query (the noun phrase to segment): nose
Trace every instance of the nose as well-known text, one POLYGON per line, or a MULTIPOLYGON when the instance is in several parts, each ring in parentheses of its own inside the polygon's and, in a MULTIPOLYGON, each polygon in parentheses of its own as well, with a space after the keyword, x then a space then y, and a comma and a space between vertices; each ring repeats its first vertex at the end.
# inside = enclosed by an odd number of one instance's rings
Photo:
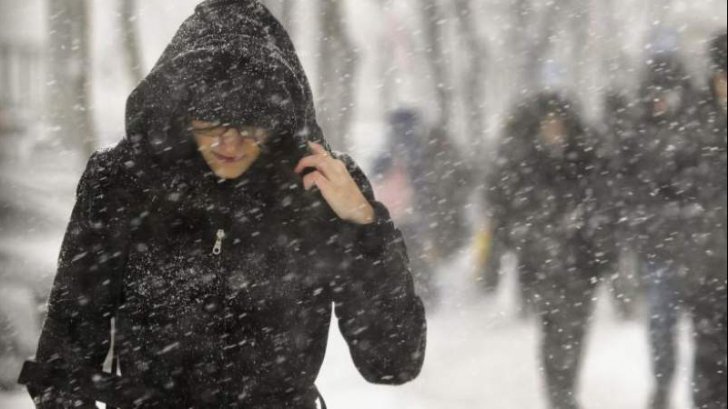
POLYGON ((230 128, 219 137, 218 147, 225 150, 228 149, 236 149, 241 145, 242 139, 240 131, 234 128, 230 128))

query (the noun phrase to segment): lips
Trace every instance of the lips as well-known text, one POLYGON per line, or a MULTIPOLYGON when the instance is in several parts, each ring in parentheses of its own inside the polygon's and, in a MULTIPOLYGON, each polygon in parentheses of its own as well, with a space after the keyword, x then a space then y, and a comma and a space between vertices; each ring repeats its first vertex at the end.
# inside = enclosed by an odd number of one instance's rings
POLYGON ((233 156, 228 156, 220 154, 216 152, 212 152, 217 160, 222 163, 229 164, 235 163, 240 161, 244 159, 245 155, 233 156))

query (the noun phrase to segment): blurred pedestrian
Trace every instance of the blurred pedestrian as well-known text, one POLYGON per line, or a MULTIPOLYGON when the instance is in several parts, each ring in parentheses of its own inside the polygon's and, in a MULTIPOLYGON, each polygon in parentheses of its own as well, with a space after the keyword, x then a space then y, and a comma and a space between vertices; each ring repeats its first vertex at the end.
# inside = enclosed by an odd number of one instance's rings
POLYGON ((710 47, 711 61, 711 73, 708 81, 711 92, 706 101, 700 138, 690 138, 698 143, 694 146, 695 157, 692 168, 687 170, 690 185, 686 193, 697 215, 688 225, 690 234, 685 262, 691 281, 687 301, 692 315, 695 356, 693 361, 694 371, 692 384, 694 405, 701 409, 726 409, 728 389, 728 340, 727 312, 728 300, 726 293, 728 286, 728 274, 726 230, 726 188, 728 175, 726 153, 726 72, 727 66, 725 33, 713 39, 710 47))
POLYGON ((657 55, 648 65, 640 93, 641 111, 639 130, 633 139, 624 141, 628 160, 632 162, 625 169, 631 169, 634 202, 630 221, 635 229, 634 236, 639 237, 647 296, 652 363, 655 387, 651 402, 651 409, 665 409, 669 407, 676 364, 677 327, 681 311, 684 306, 687 272, 678 253, 688 240, 684 215, 681 188, 677 185, 689 155, 687 145, 696 133, 696 127, 688 128, 692 109, 690 100, 695 94, 687 73, 679 57, 673 54, 657 55))
POLYGON ((541 94, 517 108, 510 119, 498 156, 497 169, 488 185, 488 201, 495 226, 496 240, 506 240, 508 247, 515 250, 519 260, 518 268, 524 293, 537 312, 542 333, 541 356, 548 396, 549 407, 553 409, 574 409, 579 407, 576 396, 577 384, 585 337, 596 288, 614 250, 601 247, 610 241, 604 230, 609 221, 602 220, 596 186, 600 184, 602 163, 596 154, 594 136, 588 131, 572 101, 559 94, 541 94))
POLYGON ((470 191, 469 186, 471 180, 463 156, 450 139, 450 135, 442 128, 429 126, 418 110, 407 108, 402 108, 392 112, 388 117, 389 133, 389 144, 384 155, 375 162, 375 190, 386 195, 390 206, 403 209, 397 214, 401 219, 395 220, 402 231, 409 248, 418 292, 429 303, 434 305, 438 299, 437 279, 436 274, 440 265, 465 245, 469 235, 466 218, 466 205, 470 191), (385 192, 395 191, 395 186, 399 186, 397 193, 390 195, 385 192))
MULTIPOLYGON (((712 256, 721 241, 721 229, 715 214, 720 214, 718 172, 721 141, 714 132, 706 132, 699 94, 691 82, 679 56, 672 54, 662 54, 653 57, 648 63, 640 95, 642 111, 638 133, 632 138, 623 141, 622 149, 625 156, 624 177, 633 187, 629 220, 642 252, 649 313, 650 338, 655 389, 650 404, 651 409, 664 409, 669 407, 676 365, 678 335, 677 330, 681 312, 690 313, 694 324, 693 339, 700 344, 703 331, 715 332, 716 319, 703 319, 703 313, 722 315, 720 303, 725 304, 725 280, 718 277, 725 274, 725 266, 719 274, 720 256, 712 256)), ((701 365, 696 362, 693 387, 695 404, 702 408, 720 408, 714 404, 701 403, 707 390, 698 383, 703 378, 701 365)), ((712 354, 710 359, 718 359, 712 370, 720 370, 720 354, 712 354)))
POLYGON ((424 147, 424 163, 431 168, 425 173, 429 188, 421 193, 421 199, 417 202, 430 221, 428 225, 434 244, 437 259, 443 261, 448 259, 464 248, 469 241, 471 233, 467 217, 467 205, 473 190, 472 185, 473 181, 472 170, 458 146, 453 141, 453 132, 437 123, 430 131, 424 147))

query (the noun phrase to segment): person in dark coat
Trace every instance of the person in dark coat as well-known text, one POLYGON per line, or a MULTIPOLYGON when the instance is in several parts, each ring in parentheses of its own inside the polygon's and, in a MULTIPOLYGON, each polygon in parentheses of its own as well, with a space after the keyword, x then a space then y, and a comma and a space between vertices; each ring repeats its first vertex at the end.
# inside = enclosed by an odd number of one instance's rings
POLYGON ((694 356, 693 399, 696 408, 715 409, 726 409, 728 397, 728 298, 726 293, 728 286, 728 265, 726 232, 727 184, 728 175, 726 153, 726 69, 728 65, 726 54, 726 34, 722 33, 711 42, 711 72, 709 79, 711 94, 705 98, 702 132, 699 138, 691 138, 697 143, 693 150, 696 158, 683 178, 690 183, 690 188, 686 189, 686 202, 692 202, 697 214, 688 224, 690 236, 684 261, 690 276, 687 301, 693 321, 694 356))
POLYGON ((127 137, 113 148, 93 154, 79 183, 76 202, 66 234, 36 360, 69 376, 64 385, 29 382, 29 388, 38 408, 95 407, 83 389, 87 369, 100 370, 110 348, 110 326, 114 318, 114 349, 118 355, 120 377, 146 391, 135 403, 144 408, 198 408, 315 409, 318 394, 314 385, 325 354, 332 308, 357 368, 368 382, 397 385, 413 380, 421 370, 425 352, 426 326, 423 305, 414 291, 406 249, 384 206, 375 200, 366 177, 349 157, 330 153, 316 121, 309 85, 291 42, 281 25, 255 0, 207 0, 184 23, 152 71, 127 100, 127 137))
POLYGON ((416 109, 400 108, 388 114, 388 147, 382 156, 375 162, 374 171, 378 179, 375 184, 376 191, 392 190, 390 202, 405 200, 407 202, 399 204, 402 210, 395 212, 396 222, 402 232, 408 248, 411 262, 415 275, 414 280, 417 291, 430 308, 437 298, 435 270, 438 261, 435 256, 433 239, 429 225, 436 220, 437 215, 427 213, 425 204, 433 200, 428 168, 433 165, 426 160, 425 138, 427 127, 420 113, 416 109), (399 181, 400 186, 388 187, 393 181, 399 181))
POLYGON ((438 124, 431 127, 424 145, 424 163, 433 167, 429 171, 425 170, 428 186, 424 189, 418 202, 422 208, 422 212, 429 228, 434 248, 435 258, 441 261, 453 256, 466 245, 471 235, 466 212, 473 183, 472 171, 464 155, 457 145, 453 142, 451 134, 443 125, 438 124))
POLYGON ((549 93, 540 95, 533 100, 517 108, 506 130, 492 178, 489 183, 487 200, 495 227, 495 240, 505 240, 508 248, 514 249, 519 259, 519 272, 523 288, 538 314, 542 336, 541 355, 548 396, 548 407, 554 409, 574 409, 579 407, 576 397, 577 382, 587 325, 592 309, 594 293, 611 250, 600 247, 608 241, 599 239, 604 226, 600 218, 596 189, 601 175, 599 162, 590 133, 579 119, 578 110, 570 100, 559 95, 549 93))
MULTIPOLYGON (((682 169, 677 167, 687 163, 687 148, 691 135, 687 128, 690 115, 690 100, 695 94, 687 73, 679 57, 671 54, 656 55, 648 62, 639 96, 640 108, 638 129, 635 134, 622 140, 622 180, 629 188, 625 190, 629 197, 625 200, 629 214, 626 218, 631 229, 631 234, 640 249, 648 310, 652 368, 655 384, 650 406, 654 409, 668 408, 676 366, 677 325, 685 294, 686 273, 676 252, 687 238, 684 222, 681 216, 682 199, 676 184, 682 169)), ((698 127, 691 126, 693 133, 698 127)))
POLYGON ((403 173, 412 192, 411 203, 400 226, 410 249, 411 259, 416 275, 415 279, 418 292, 429 305, 434 305, 438 297, 436 272, 439 265, 453 255, 464 246, 469 233, 466 217, 466 206, 470 189, 471 178, 461 151, 452 142, 448 133, 440 126, 429 127, 419 111, 409 108, 402 108, 392 111, 388 117, 389 133, 389 149, 375 164, 376 173, 387 179, 395 171, 403 173))
MULTIPOLYGON (((623 149, 629 159, 624 167, 626 176, 633 179, 636 187, 632 193, 631 224, 638 239, 645 263, 645 283, 649 310, 651 350, 655 388, 650 405, 654 409, 669 408, 676 365, 679 316, 681 311, 690 312, 695 327, 694 338, 698 343, 703 331, 713 332, 718 330, 715 319, 703 320, 701 311, 721 315, 721 287, 725 288, 725 267, 719 273, 721 262, 716 247, 725 246, 716 216, 720 211, 717 157, 725 148, 720 147, 722 138, 704 130, 698 93, 694 88, 682 63, 676 55, 657 55, 648 63, 641 95, 642 117, 639 131, 633 139, 625 141, 623 149), (707 302, 709 306, 698 306, 695 301, 707 302)), ((719 408, 704 402, 705 389, 696 383, 693 389, 694 403, 702 408, 719 408)), ((715 360, 711 370, 720 371, 720 353, 714 353, 711 358, 715 360)), ((694 382, 707 375, 696 364, 694 382)))

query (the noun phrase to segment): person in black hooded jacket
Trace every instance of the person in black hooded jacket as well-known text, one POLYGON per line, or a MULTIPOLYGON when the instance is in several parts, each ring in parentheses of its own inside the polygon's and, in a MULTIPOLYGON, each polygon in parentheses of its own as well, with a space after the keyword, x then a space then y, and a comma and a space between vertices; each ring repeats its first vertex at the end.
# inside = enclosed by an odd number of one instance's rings
POLYGON ((692 334, 694 342, 693 399, 695 406, 702 409, 726 409, 728 400, 728 262, 726 232, 727 187, 726 130, 726 71, 727 67, 726 34, 722 33, 712 40, 710 46, 711 61, 710 92, 703 100, 702 130, 698 137, 692 137, 698 144, 693 150, 695 157, 692 166, 686 169, 686 179, 693 188, 686 190, 686 198, 700 210, 686 226, 691 239, 684 248, 684 262, 689 272, 689 285, 686 303, 692 316, 693 328, 692 334))
POLYGON ((596 287, 614 252, 611 231, 606 227, 610 220, 604 219, 598 193, 603 182, 601 160, 596 153, 594 140, 578 115, 578 110, 570 100, 558 94, 544 93, 517 107, 508 124, 488 186, 486 201, 494 224, 494 239, 504 243, 504 247, 515 251, 519 261, 518 268, 523 294, 538 313, 541 335, 541 359, 548 395, 548 407, 552 409, 575 409, 579 407, 576 396, 582 351, 596 287))
POLYGON ((110 348, 112 317, 114 322, 113 349, 118 356, 120 379, 144 392, 133 401, 135 408, 176 408, 314 409, 318 394, 314 385, 326 350, 332 307, 354 362, 368 382, 400 385, 417 377, 425 358, 426 322, 421 301, 414 292, 406 248, 385 207, 376 201, 366 177, 349 157, 330 153, 318 126, 307 79, 285 30, 260 3, 252 0, 207 0, 186 20, 154 68, 130 96, 127 105, 127 135, 116 147, 93 154, 79 183, 76 202, 63 244, 36 361, 66 376, 59 382, 27 382, 38 408, 95 407, 84 387, 101 382, 82 378, 92 370, 100 370, 110 348))
MULTIPOLYGON (((681 311, 691 313, 695 326, 694 340, 700 342, 701 333, 722 331, 714 318, 704 318, 721 315, 721 288, 725 289, 725 268, 720 268, 721 238, 717 215, 721 214, 718 163, 722 150, 720 138, 710 132, 705 132, 697 93, 679 56, 671 54, 659 54, 648 61, 640 94, 641 117, 638 131, 621 141, 622 157, 620 183, 630 187, 622 190, 626 212, 622 218, 641 254, 648 308, 652 367, 655 384, 650 409, 664 409, 669 407, 677 361, 678 325, 681 311)), ((709 371, 720 372, 721 363, 720 352, 711 353, 712 364, 702 369, 696 360, 693 393, 696 407, 715 408, 705 403, 706 390, 701 380, 709 371)))

